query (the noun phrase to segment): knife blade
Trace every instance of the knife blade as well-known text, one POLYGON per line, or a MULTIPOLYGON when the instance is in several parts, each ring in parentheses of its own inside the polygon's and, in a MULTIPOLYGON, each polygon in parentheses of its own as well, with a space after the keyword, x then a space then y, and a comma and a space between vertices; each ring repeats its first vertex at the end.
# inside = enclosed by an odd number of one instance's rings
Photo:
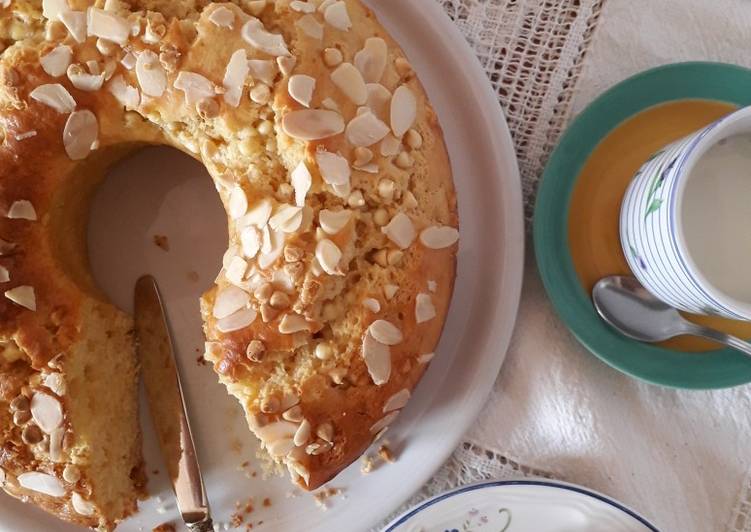
POLYGON ((148 403, 164 460, 174 489, 178 508, 187 527, 193 532, 207 532, 214 529, 189 423, 169 329, 156 280, 149 274, 137 280, 134 292, 134 311, 137 353, 140 360, 148 403))

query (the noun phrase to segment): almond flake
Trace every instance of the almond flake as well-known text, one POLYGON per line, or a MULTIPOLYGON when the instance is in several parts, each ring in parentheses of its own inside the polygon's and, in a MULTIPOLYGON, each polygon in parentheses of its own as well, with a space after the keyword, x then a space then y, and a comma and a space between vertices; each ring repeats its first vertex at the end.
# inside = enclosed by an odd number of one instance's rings
POLYGON ((362 352, 363 358, 373 383, 379 386, 389 382, 391 371, 391 354, 388 346, 375 340, 367 331, 363 339, 362 352))
POLYGON ((397 213, 388 224, 381 229, 384 234, 395 244, 401 249, 405 249, 409 247, 416 237, 416 232, 410 218, 406 215, 402 213, 397 213))
POLYGON ((232 219, 237 220, 246 214, 248 209, 248 201, 245 192, 241 187, 236 185, 230 193, 229 203, 229 207, 228 211, 232 219))
POLYGON ((324 35, 324 27, 317 21, 313 15, 308 14, 303 16, 295 22, 295 25, 304 33, 310 37, 317 40, 322 40, 324 35))
POLYGON ((316 84, 315 78, 305 75, 295 75, 290 78, 288 84, 288 90, 291 97, 305 107, 310 107, 316 84))
POLYGON ((403 335, 399 328, 390 322, 385 320, 377 320, 372 323, 368 329, 368 333, 377 341, 385 345, 397 345, 403 341, 403 335))
POLYGON ((425 247, 432 249, 441 249, 449 247, 455 244, 459 238, 459 233, 457 229, 447 226, 433 226, 423 230, 420 234, 420 240, 425 247))
POLYGON ((10 277, 8 269, 3 266, 0 266, 0 283, 10 282, 10 277))
POLYGON ((371 434, 379 433, 382 430, 388 427, 398 417, 399 411, 395 411, 388 414, 384 417, 372 425, 370 429, 371 434))
POLYGON ((64 86, 60 84, 57 83, 53 84, 47 84, 38 86, 28 95, 33 99, 50 107, 61 113, 71 113, 75 108, 76 102, 64 86))
POLYGON ((267 85, 272 85, 277 74, 279 72, 277 64, 269 60, 262 60, 254 59, 247 62, 252 76, 267 85))
POLYGON ((72 58, 72 50, 70 46, 64 45, 58 45, 58 46, 45 55, 40 58, 40 63, 44 71, 49 75, 53 77, 60 77, 66 72, 72 58))
POLYGON ((410 391, 407 389, 403 389, 390 397, 384 405, 383 409, 383 413, 387 413, 395 410, 399 410, 403 408, 407 403, 411 395, 410 391))
POLYGON ((325 12, 326 9, 331 5, 337 1, 338 0, 323 0, 320 4, 318 8, 319 13, 320 12, 325 12))
POLYGON ((345 125, 342 116, 338 113, 333 111, 332 110, 300 110, 287 113, 282 120, 282 128, 287 135, 296 139, 309 141, 322 139, 334 136, 341 133, 345 130, 345 125))
POLYGON ((293 439, 284 439, 282 440, 277 440, 273 442, 266 445, 266 449, 269 454, 273 457, 277 457, 277 458, 285 456, 293 450, 295 446, 293 439))
POLYGON ((89 110, 79 110, 70 114, 66 122, 63 132, 63 141, 66 152, 71 160, 80 160, 87 157, 98 137, 98 123, 95 115, 89 110))
POLYGON ((30 286, 18 286, 18 287, 5 291, 4 294, 6 298, 21 306, 33 311, 36 311, 36 302, 34 288, 30 286))
POLYGON ((234 256, 229 263, 226 269, 225 276, 228 281, 236 285, 240 285, 243 281, 247 273, 248 268, 248 264, 241 256, 234 256))
POLYGON ((42 0, 42 15, 49 20, 56 20, 62 14, 70 10, 67 0, 42 0))
POLYGON ((79 65, 71 64, 67 70, 67 77, 75 88, 81 90, 90 92, 100 90, 104 82, 105 74, 101 73, 97 75, 86 73, 79 65))
POLYGON ((338 105, 332 98, 328 97, 323 100, 321 104, 323 108, 330 110, 339 112, 341 110, 340 109, 338 105))
POLYGON ((268 0, 251 0, 245 3, 250 13, 255 16, 259 16, 265 8, 268 0))
POLYGON ((125 19, 113 13, 94 7, 90 7, 88 11, 88 35, 105 39, 116 43, 122 46, 128 42, 131 28, 129 22, 125 19))
POLYGON ((245 227, 240 234, 240 237, 243 255, 249 259, 254 258, 258 253, 262 244, 258 229, 254 227, 245 227))
POLYGON ((374 37, 366 39, 363 49, 355 54, 354 61, 355 65, 361 73, 366 83, 379 83, 384 73, 387 61, 387 43, 381 38, 374 37))
POLYGON ((299 207, 304 207, 306 196, 312 185, 312 176, 305 163, 305 161, 301 161, 291 174, 291 178, 290 180, 295 192, 295 204, 299 207))
POLYGON ((6 474, 4 469, 0 467, 0 487, 1 487, 5 484, 6 480, 6 474))
POLYGON ((419 364, 426 364, 431 361, 434 357, 436 353, 429 353, 421 355, 417 358, 418 365, 419 364))
POLYGON ((435 293, 437 289, 437 284, 436 282, 432 280, 428 280, 427 282, 427 286, 429 291, 435 293))
POLYGON ((391 284, 387 284, 385 285, 384 286, 384 294, 387 300, 392 300, 396 294, 399 288, 398 285, 391 284))
POLYGON ((389 157, 397 155, 401 149, 401 141, 395 137, 391 133, 382 140, 381 145, 381 155, 385 157, 389 157))
POLYGON ((250 302, 250 298, 249 294, 240 288, 233 286, 228 286, 220 291, 217 295, 214 303, 213 312, 213 316, 218 319, 225 318, 248 306, 250 302))
POLYGON ((64 25, 76 42, 81 43, 85 42, 86 38, 86 13, 79 11, 67 11, 60 14, 58 18, 64 25))
POLYGON ((157 54, 150 50, 143 50, 138 56, 136 62, 136 73, 137 79, 143 93, 149 96, 158 97, 162 96, 167 87, 167 77, 163 67, 160 62, 157 54))
POLYGON ((364 105, 367 101, 368 93, 366 85, 362 75, 358 69, 350 63, 342 63, 331 74, 331 80, 351 101, 357 105, 364 105))
POLYGON ((279 68, 284 76, 290 76, 295 67, 297 63, 297 58, 293 56, 282 56, 278 57, 276 61, 279 68))
POLYGON ((330 275, 342 275, 339 265, 342 257, 342 252, 332 240, 324 239, 319 241, 316 247, 315 254, 316 258, 324 271, 330 275))
POLYGON ((421 293, 416 296, 415 316, 416 318, 416 323, 420 324, 431 320, 436 317, 436 311, 430 294, 421 293))
POLYGON ((381 308, 380 303, 377 299, 371 298, 365 298, 363 301, 363 306, 369 310, 374 313, 379 313, 381 308))
POLYGON ((41 430, 48 434, 50 434, 61 426, 63 422, 63 415, 62 406, 57 399, 48 394, 38 392, 32 397, 30 407, 32 417, 41 430))
POLYGON ((137 61, 136 56, 131 52, 127 52, 120 61, 124 68, 128 70, 132 70, 136 65, 137 61))
POLYGON ((173 85, 175 88, 184 92, 186 103, 192 105, 205 98, 210 98, 215 95, 214 84, 204 76, 193 72, 186 71, 182 71, 178 73, 173 85))
POLYGON ((291 334, 303 331, 308 331, 310 327, 305 318, 297 314, 285 314, 280 321, 278 330, 282 334, 291 334))
POLYGON ((324 209, 319 212, 319 223, 324 232, 330 235, 335 235, 342 231, 349 222, 351 218, 352 212, 347 210, 335 211, 324 209))
POLYGON ((260 51, 273 56, 285 56, 290 54, 282 35, 268 32, 261 21, 255 17, 250 17, 243 27, 241 31, 242 38, 249 44, 260 51))
POLYGON ((329 5, 324 12, 324 18, 327 23, 337 29, 343 31, 347 31, 353 26, 347 10, 346 3, 340 0, 329 5))
POLYGON ((255 205, 242 220, 242 225, 252 225, 261 228, 267 224, 272 212, 273 208, 271 200, 267 198, 264 198, 255 205))
POLYGON ((108 84, 107 89, 118 101, 123 106, 127 109, 134 109, 138 107, 140 100, 140 91, 136 88, 131 86, 126 83, 122 75, 116 75, 108 84))
POLYGON ((33 221, 37 220, 37 214, 32 204, 27 200, 17 200, 12 203, 7 213, 7 218, 14 219, 24 219, 33 221))
POLYGON ((379 83, 366 83, 367 97, 366 106, 370 108, 373 113, 381 120, 385 121, 390 119, 390 106, 392 95, 388 89, 379 83))
POLYGON ((303 419, 298 428, 294 436, 294 441, 295 445, 299 447, 303 446, 309 442, 312 432, 312 428, 310 423, 307 419, 303 419))
POLYGON ((259 428, 255 431, 258 438, 262 440, 265 443, 269 443, 280 440, 292 439, 298 428, 297 424, 286 421, 276 421, 259 428))
POLYGON ((315 13, 316 9, 316 5, 312 3, 299 0, 293 0, 290 3, 290 8, 294 11, 305 13, 315 13))
POLYGON ((320 151, 316 153, 316 160, 322 177, 325 182, 330 185, 346 185, 350 183, 351 171, 348 160, 339 155, 325 151, 320 151))
POLYGON ((65 489, 62 483, 58 479, 51 475, 40 472, 28 472, 18 475, 17 480, 20 486, 26 489, 47 495, 53 497, 61 497, 65 495, 65 489))
POLYGON ((391 118, 391 127, 396 137, 401 138, 413 125, 417 116, 417 101, 415 95, 406 85, 401 85, 394 93, 391 103, 390 120, 391 118))
POLYGON ((276 214, 269 219, 269 227, 276 231, 281 231, 285 233, 293 233, 299 229, 302 224, 303 216, 303 211, 301 207, 289 205, 283 205, 277 210, 276 214))
POLYGON ((223 333, 229 333, 246 328, 254 322, 257 316, 257 312, 251 308, 247 308, 238 311, 216 322, 216 329, 223 333))
MULTIPOLYGON (((231 56, 225 71, 223 85, 225 92, 223 96, 226 103, 232 107, 238 107, 241 100, 245 81, 248 75, 250 68, 248 63, 246 51, 243 49, 237 49, 231 56)), ((229 9, 222 7, 212 12, 212 15, 223 9, 231 13, 229 9)))
POLYGON ((224 6, 220 6, 212 11, 208 18, 208 20, 218 27, 227 28, 232 29, 235 19, 235 15, 233 11, 224 6))
POLYGON ((282 254, 285 242, 284 233, 280 231, 268 231, 268 227, 264 227, 264 241, 269 243, 269 250, 265 252, 262 248, 262 252, 258 259, 258 267, 264 270, 276 262, 276 261, 282 254))
POLYGON ((66 391, 66 386, 65 381, 60 373, 54 372, 48 374, 44 377, 43 384, 52 391, 52 392, 61 397, 65 395, 66 391))
POLYGON ((371 146, 382 140, 390 131, 389 127, 375 116, 369 109, 365 112, 360 114, 349 122, 346 129, 347 140, 354 146, 363 147, 371 146))
POLYGON ((71 503, 75 511, 79 514, 85 516, 92 516, 95 512, 95 506, 91 502, 87 501, 78 493, 74 492, 71 497, 71 503))

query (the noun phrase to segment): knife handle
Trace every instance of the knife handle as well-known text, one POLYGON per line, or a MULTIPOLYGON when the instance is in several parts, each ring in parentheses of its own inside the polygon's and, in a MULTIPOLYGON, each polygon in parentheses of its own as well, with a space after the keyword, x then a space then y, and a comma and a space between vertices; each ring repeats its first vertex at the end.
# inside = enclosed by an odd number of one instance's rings
POLYGON ((212 518, 208 517, 204 520, 199 522, 193 523, 186 523, 187 528, 192 532, 214 532, 212 518))

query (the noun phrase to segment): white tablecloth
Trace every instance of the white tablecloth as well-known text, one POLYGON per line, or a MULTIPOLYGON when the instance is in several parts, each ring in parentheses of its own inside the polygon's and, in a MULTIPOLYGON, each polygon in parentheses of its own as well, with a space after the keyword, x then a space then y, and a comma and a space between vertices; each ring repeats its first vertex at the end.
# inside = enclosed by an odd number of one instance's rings
MULTIPOLYGON (((751 531, 751 386, 715 392, 682 392, 646 385, 619 374, 598 361, 574 340, 548 303, 530 253, 517 329, 506 361, 488 403, 466 442, 417 498, 482 478, 545 475, 588 486, 617 498, 641 512, 665 532, 751 531)), ((519 156, 529 214, 540 171, 563 126, 599 93, 632 74, 653 66, 681 60, 713 59, 751 66, 751 3, 747 0, 592 0, 549 2, 538 0, 439 0, 463 31, 487 69, 507 113, 519 156)))

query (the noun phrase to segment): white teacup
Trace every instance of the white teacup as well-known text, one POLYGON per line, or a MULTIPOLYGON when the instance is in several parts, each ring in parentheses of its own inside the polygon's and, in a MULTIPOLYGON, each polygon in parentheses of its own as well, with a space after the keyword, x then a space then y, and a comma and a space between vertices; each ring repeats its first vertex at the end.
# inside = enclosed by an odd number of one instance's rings
POLYGON ((747 240, 751 233, 751 107, 746 107, 719 120, 699 131, 671 144, 656 154, 643 165, 628 188, 623 201, 620 218, 620 236, 625 255, 633 273, 647 289, 664 302, 689 313, 718 315, 733 319, 751 320, 751 243, 747 240))

